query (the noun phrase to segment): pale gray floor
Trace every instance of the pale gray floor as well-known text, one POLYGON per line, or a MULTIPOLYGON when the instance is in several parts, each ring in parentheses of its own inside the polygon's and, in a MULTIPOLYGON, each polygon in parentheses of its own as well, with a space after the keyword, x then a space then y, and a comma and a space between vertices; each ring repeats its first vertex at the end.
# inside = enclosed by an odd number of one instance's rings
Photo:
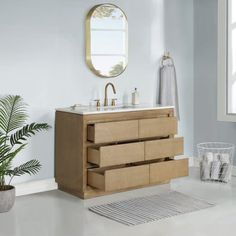
POLYGON ((0 236, 98 236, 133 236, 186 236, 236 236, 236 178, 233 178, 231 185, 213 184, 209 184, 200 182, 196 173, 193 169, 190 177, 173 181, 171 185, 165 185, 157 187, 152 187, 88 200, 84 201, 59 191, 55 191, 20 197, 17 198, 14 208, 8 213, 0 214, 0 236), (88 206, 119 200, 169 191, 170 188, 186 194, 216 203, 215 207, 188 214, 178 216, 167 219, 133 227, 128 227, 97 215, 87 210, 88 206))

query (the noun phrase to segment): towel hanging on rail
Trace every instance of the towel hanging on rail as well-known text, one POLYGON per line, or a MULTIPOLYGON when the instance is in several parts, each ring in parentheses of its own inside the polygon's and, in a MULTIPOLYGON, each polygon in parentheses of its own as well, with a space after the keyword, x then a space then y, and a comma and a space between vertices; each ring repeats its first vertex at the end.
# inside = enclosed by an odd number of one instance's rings
POLYGON ((164 106, 174 106, 175 108, 175 116, 180 120, 179 110, 178 93, 177 81, 175 65, 174 66, 174 61, 170 55, 169 53, 165 53, 165 54, 162 59, 161 63, 160 76, 160 104, 164 106))

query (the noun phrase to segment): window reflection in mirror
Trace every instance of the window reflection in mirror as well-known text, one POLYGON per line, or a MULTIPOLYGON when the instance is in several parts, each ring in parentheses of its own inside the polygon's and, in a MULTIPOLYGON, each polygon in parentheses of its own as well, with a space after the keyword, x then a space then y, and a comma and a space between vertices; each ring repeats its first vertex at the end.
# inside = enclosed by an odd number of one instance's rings
POLYGON ((114 77, 120 75, 125 69, 127 65, 128 61, 128 25, 126 17, 122 10, 116 6, 111 4, 103 4, 92 8, 87 17, 86 28, 87 33, 86 38, 87 43, 86 46, 86 55, 87 63, 90 69, 97 75, 103 77, 114 77))

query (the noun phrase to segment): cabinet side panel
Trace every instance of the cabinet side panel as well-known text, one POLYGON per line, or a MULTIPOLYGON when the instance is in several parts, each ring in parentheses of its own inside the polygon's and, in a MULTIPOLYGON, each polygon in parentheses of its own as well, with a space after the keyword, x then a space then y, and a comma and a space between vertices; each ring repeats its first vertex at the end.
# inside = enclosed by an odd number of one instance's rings
POLYGON ((55 175, 56 181, 59 185, 78 192, 82 192, 83 188, 83 177, 84 179, 83 167, 84 163, 83 162, 83 120, 81 116, 79 115, 60 112, 56 112, 56 117, 55 140, 55 175))

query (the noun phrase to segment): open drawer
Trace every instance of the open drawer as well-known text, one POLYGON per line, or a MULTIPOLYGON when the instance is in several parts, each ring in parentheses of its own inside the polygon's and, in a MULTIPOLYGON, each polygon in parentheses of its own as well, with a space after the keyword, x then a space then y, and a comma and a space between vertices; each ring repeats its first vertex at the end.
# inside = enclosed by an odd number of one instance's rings
POLYGON ((181 177, 188 176, 189 174, 189 170, 188 159, 183 159, 179 160, 172 160, 156 163, 150 164, 150 184, 158 183, 176 178, 181 177))
POLYGON ((177 134, 178 128, 177 121, 176 117, 159 117, 161 118, 145 119, 139 120, 139 138, 159 137, 163 136, 167 136, 177 134))
POLYGON ((145 144, 145 160, 151 160, 169 157, 173 157, 178 155, 182 155, 184 151, 184 142, 183 138, 179 137, 181 138, 159 139, 161 140, 146 141, 145 144))
POLYGON ((136 142, 134 143, 123 144, 117 145, 113 145, 103 146, 96 148, 88 148, 88 157, 87 161, 94 164, 98 165, 100 167, 104 167, 118 165, 137 162, 144 161, 144 142, 136 142))
POLYGON ((87 134, 87 139, 97 144, 100 143, 115 142, 120 141, 124 141, 138 139, 138 120, 131 120, 129 121, 110 122, 102 123, 97 123, 90 125, 88 125, 87 134))
POLYGON ((149 165, 140 165, 142 166, 137 166, 125 167, 117 169, 113 169, 105 170, 100 169, 96 170, 97 169, 88 170, 88 185, 99 189, 105 191, 115 191, 128 188, 132 188, 132 187, 148 185, 149 183, 149 165))

